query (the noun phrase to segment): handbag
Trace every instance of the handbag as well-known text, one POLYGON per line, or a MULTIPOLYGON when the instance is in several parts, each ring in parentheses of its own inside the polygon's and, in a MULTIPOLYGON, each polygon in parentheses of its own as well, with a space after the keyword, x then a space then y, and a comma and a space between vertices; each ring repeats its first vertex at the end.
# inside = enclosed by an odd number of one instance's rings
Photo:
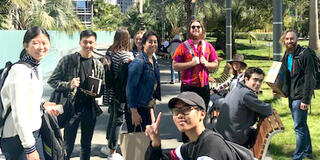
MULTIPOLYGON (((120 147, 122 154, 123 158, 127 160, 141 160, 145 159, 145 153, 150 143, 150 141, 149 137, 146 136, 144 132, 135 132, 135 131, 131 133, 120 133, 120 147)), ((142 128, 140 124, 141 129, 142 131, 142 128)))
POLYGON ((54 90, 51 95, 50 99, 48 100, 51 102, 55 102, 57 104, 62 104, 63 106, 63 110, 64 110, 63 114, 61 114, 57 116, 58 124, 60 128, 64 128, 64 127, 68 121, 69 122, 72 117, 74 113, 74 108, 71 102, 72 101, 66 93, 62 91, 54 90))

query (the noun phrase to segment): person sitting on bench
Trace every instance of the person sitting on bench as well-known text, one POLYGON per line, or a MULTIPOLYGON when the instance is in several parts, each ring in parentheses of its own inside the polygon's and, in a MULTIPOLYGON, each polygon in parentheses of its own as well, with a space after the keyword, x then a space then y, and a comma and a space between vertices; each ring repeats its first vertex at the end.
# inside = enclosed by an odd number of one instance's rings
POLYGON ((244 78, 244 82, 239 82, 236 88, 232 89, 229 93, 225 98, 221 104, 221 102, 216 106, 220 112, 215 127, 216 130, 226 139, 233 142, 248 148, 251 148, 255 139, 256 135, 256 131, 252 127, 257 121, 258 116, 267 116, 273 113, 270 104, 264 102, 259 100, 255 92, 259 91, 265 74, 260 68, 254 67, 250 67, 245 71, 244 78))

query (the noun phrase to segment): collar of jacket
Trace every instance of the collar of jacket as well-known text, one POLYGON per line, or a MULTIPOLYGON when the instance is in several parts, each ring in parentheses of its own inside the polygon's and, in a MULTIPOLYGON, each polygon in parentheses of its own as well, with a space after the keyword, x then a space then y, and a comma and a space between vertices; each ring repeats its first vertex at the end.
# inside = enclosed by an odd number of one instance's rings
MULTIPOLYGON (((150 62, 147 55, 144 51, 142 51, 142 55, 145 62, 150 63, 150 62)), ((155 57, 152 55, 152 60, 153 58, 154 63, 156 63, 155 57)))
POLYGON ((243 87, 248 89, 256 94, 256 92, 252 90, 252 89, 247 86, 246 85, 244 81, 242 82, 237 82, 240 84, 237 86, 243 87))

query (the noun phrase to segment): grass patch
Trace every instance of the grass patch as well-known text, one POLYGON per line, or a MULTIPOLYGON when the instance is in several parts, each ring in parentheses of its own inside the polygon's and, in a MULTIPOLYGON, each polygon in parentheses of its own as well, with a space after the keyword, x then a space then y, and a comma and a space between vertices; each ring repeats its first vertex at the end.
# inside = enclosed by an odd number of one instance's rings
MULTIPOLYGON (((283 133, 277 134, 272 137, 270 146, 269 147, 269 151, 273 159, 278 160, 290 160, 295 149, 295 133, 293 129, 293 122, 290 110, 288 106, 288 98, 273 99, 273 95, 271 90, 269 86, 264 82, 262 86, 263 94, 259 95, 259 99, 263 100, 271 104, 272 108, 277 110, 285 127, 285 131, 283 133)), ((273 49, 271 46, 270 48, 266 46, 267 41, 253 41, 250 45, 249 40, 240 39, 236 39, 237 47, 237 52, 240 54, 244 54, 245 58, 245 62, 247 63, 248 67, 253 66, 260 67, 267 74, 268 71, 272 64, 272 55, 273 49), (269 60, 269 51, 270 55, 271 60, 269 60)), ((314 159, 320 159, 320 125, 318 124, 320 121, 320 91, 316 89, 315 94, 315 98, 312 99, 311 114, 308 114, 308 124, 311 137, 314 159)), ((216 74, 211 76, 218 77, 221 73, 226 63, 225 60, 220 63, 219 69, 216 74)), ((303 46, 308 46, 308 41, 300 41, 297 43, 303 46)), ((283 53, 285 50, 283 47, 283 53)), ((219 53, 222 51, 216 51, 219 53)))

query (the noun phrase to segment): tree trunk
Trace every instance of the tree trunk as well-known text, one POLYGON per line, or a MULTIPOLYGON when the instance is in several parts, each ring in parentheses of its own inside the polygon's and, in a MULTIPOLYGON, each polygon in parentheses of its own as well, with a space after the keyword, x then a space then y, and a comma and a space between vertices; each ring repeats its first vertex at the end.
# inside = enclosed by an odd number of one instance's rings
POLYGON ((189 24, 191 20, 192 10, 191 0, 185 0, 185 10, 187 13, 187 24, 189 24))
POLYGON ((320 49, 319 42, 319 37, 318 20, 318 0, 310 0, 310 7, 309 18, 309 37, 310 35, 309 43, 309 47, 314 50, 318 50, 320 49))

